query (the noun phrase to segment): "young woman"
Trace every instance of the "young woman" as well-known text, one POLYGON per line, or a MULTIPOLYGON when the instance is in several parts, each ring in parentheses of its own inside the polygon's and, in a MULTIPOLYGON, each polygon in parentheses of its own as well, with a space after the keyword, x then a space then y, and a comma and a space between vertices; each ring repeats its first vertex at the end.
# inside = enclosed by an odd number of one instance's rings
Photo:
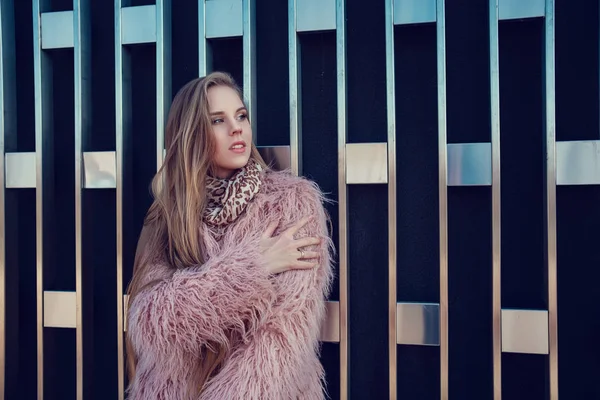
POLYGON ((170 110, 166 131, 167 153, 162 167, 153 180, 154 201, 147 215, 139 241, 129 295, 127 342, 127 360, 129 376, 128 398, 134 400, 320 399, 324 398, 324 372, 319 360, 319 334, 332 275, 331 263, 332 243, 328 235, 326 214, 322 204, 324 197, 314 183, 286 172, 270 171, 252 143, 252 131, 239 88, 227 74, 214 73, 189 83, 176 95, 170 110))

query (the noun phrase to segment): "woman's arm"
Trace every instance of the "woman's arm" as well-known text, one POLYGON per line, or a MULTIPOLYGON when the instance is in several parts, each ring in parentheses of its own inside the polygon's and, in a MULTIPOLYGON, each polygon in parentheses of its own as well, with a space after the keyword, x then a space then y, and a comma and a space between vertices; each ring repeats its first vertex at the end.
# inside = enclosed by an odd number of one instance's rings
POLYGON ((237 331, 244 339, 259 326, 268 313, 275 298, 274 286, 265 270, 256 263, 259 255, 257 246, 248 241, 234 248, 226 246, 221 254, 210 259, 203 265, 182 270, 178 270, 169 276, 170 267, 164 264, 153 264, 148 272, 149 276, 164 276, 160 282, 143 290, 130 304, 128 314, 128 331, 136 352, 145 351, 149 348, 159 353, 170 353, 175 350, 197 354, 203 346, 213 344, 227 345, 230 334, 237 331))

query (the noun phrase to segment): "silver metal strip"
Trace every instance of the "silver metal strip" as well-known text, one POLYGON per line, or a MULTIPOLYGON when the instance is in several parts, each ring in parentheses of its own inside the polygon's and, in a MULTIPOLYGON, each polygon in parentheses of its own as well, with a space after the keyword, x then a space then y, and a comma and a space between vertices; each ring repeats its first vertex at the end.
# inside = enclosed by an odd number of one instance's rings
POLYGON ((199 77, 206 76, 212 68, 211 63, 210 47, 209 42, 206 38, 206 4, 205 0, 198 0, 198 20, 199 42, 199 60, 198 64, 199 68, 199 77))
POLYGON ((36 152, 16 152, 14 153, 5 153, 3 158, 5 159, 5 175, 3 175, 6 188, 36 188, 36 152))
POLYGON ((494 377, 493 381, 494 395, 494 400, 500 400, 502 396, 501 359, 502 352, 501 343, 501 253, 501 210, 500 203, 501 199, 500 176, 500 141, 499 60, 498 15, 498 0, 489 0, 489 29, 490 61, 491 131, 492 159, 492 259, 493 275, 492 279, 493 315, 493 371, 494 377))
POLYGON ((437 62, 438 114, 438 153, 439 183, 438 187, 439 195, 439 216, 440 286, 440 307, 439 311, 440 333, 440 396, 442 400, 448 400, 448 373, 449 369, 448 352, 449 341, 448 336, 448 209, 447 186, 447 128, 446 81, 446 45, 445 0, 437 0, 436 9, 437 62))
POLYGON ((545 5, 545 0, 501 0, 499 6, 499 20, 523 19, 528 18, 544 17, 545 5))
MULTIPOLYGON (((44 327, 63 328, 69 328, 78 331, 80 323, 79 318, 80 311, 78 305, 77 293, 73 291, 44 291, 44 327)), ((77 388, 77 398, 82 399, 80 392, 80 386, 78 383, 77 388)), ((80 374, 77 370, 77 378, 79 384, 80 374)))
POLYGON ((397 321, 397 344, 428 346, 440 346, 440 305, 435 303, 397 303, 396 307, 397 321))
POLYGON ((36 283, 37 323, 37 391, 38 399, 43 399, 44 395, 44 330, 43 319, 44 307, 43 290, 44 264, 45 216, 47 200, 46 196, 51 188, 47 186, 47 180, 52 174, 51 168, 53 127, 51 61, 42 49, 41 42, 42 33, 41 28, 41 13, 49 11, 49 0, 33 0, 32 10, 33 24, 34 93, 35 120, 36 174, 36 283))
MULTIPOLYGON (((74 0, 73 19, 74 57, 75 129, 74 133, 75 151, 75 254, 76 280, 76 343, 77 365, 76 369, 77 397, 80 400, 84 399, 84 371, 86 356, 86 348, 83 340, 89 341, 89 336, 90 329, 84 326, 84 312, 89 310, 88 297, 84 292, 84 281, 91 281, 83 276, 89 273, 84 272, 82 254, 83 254, 82 241, 83 232, 82 228, 83 212, 82 202, 83 180, 83 152, 86 140, 89 136, 91 127, 90 123, 91 105, 91 32, 90 7, 89 0, 74 0), (84 304, 84 294, 86 299, 84 304)), ((91 318, 85 316, 86 322, 91 318)))
POLYGON ((447 145, 447 186, 491 186, 492 180, 491 143, 452 143, 447 145))
POLYGON ((387 172, 387 143, 348 143, 346 146, 346 160, 345 164, 346 172, 346 184, 384 184, 388 182, 387 172))
POLYGON ((548 309, 549 370, 550 400, 558 400, 559 396, 558 353, 558 312, 557 263, 556 189, 557 177, 556 141, 555 66, 555 0, 545 0, 545 45, 544 58, 545 66, 544 77, 546 148, 546 224, 547 231, 546 246, 547 254, 548 309))
POLYGON ((116 153, 113 151, 103 151, 99 152, 83 152, 83 187, 86 189, 95 189, 116 188, 116 153))
POLYGON ((73 23, 74 19, 73 11, 62 11, 60 12, 52 12, 42 13, 41 15, 42 33, 42 49, 74 48, 74 27, 73 23))
POLYGON ((246 0, 205 0, 206 24, 206 38, 222 38, 239 37, 243 35, 242 16, 246 0))
POLYGON ((436 21, 436 2, 439 0, 394 0, 394 12, 393 16, 394 20, 394 24, 398 25, 411 24, 431 23, 436 21))
POLYGON ((295 32, 307 32, 328 31, 335 30, 337 25, 337 0, 297 0, 296 17, 297 28, 295 32))
POLYGON ((156 0, 156 13, 157 17, 156 22, 157 39, 156 44, 156 86, 157 92, 156 115, 156 165, 157 171, 161 167, 164 157, 165 142, 164 132, 169 109, 171 102, 171 0, 156 0))
POLYGON ((279 171, 284 170, 289 170, 291 167, 291 161, 290 146, 257 146, 258 150, 265 162, 269 165, 274 169, 279 171))
POLYGON ((320 341, 334 343, 340 343, 340 306, 339 302, 335 301, 328 301, 326 304, 326 319, 321 327, 320 334, 320 341))
POLYGON ((242 0, 243 44, 243 90, 247 105, 253 133, 253 141, 257 143, 258 134, 257 123, 256 80, 256 29, 255 0, 242 0))
POLYGON ((548 311, 544 310, 534 310, 502 309, 502 352, 507 353, 542 354, 548 354, 549 331, 548 326, 548 311))
POLYGON ((123 207, 124 193, 123 176, 125 157, 125 136, 129 134, 128 130, 129 110, 124 107, 129 104, 126 98, 129 91, 126 85, 126 77, 129 73, 129 65, 126 52, 122 45, 122 21, 121 16, 122 0, 115 0, 114 7, 115 73, 115 110, 116 124, 115 129, 116 149, 115 153, 116 177, 116 256, 117 320, 117 366, 118 400, 124 400, 125 384, 124 350, 123 295, 123 207))
POLYGON ((388 168, 388 294, 388 316, 389 388, 389 400, 397 400, 397 311, 396 262, 397 254, 396 231, 396 128, 395 75, 394 56, 395 52, 394 41, 394 10, 395 0, 385 0, 386 72, 387 132, 388 168))
POLYGON ((583 141, 563 141, 555 142, 555 148, 553 156, 555 157, 556 181, 556 185, 600 185, 600 140, 587 140, 583 141))
POLYGON ((125 45, 147 43, 154 43, 157 39, 157 5, 146 5, 142 6, 125 7, 120 10, 122 23, 121 34, 121 43, 125 45))
POLYGON ((339 276, 339 316, 340 370, 340 399, 345 400, 349 399, 349 343, 348 322, 349 300, 348 257, 348 206, 346 178, 347 108, 347 70, 346 47, 346 0, 335 0, 336 35, 337 119, 338 145, 338 207, 339 229, 339 246, 338 250, 339 258, 338 272, 339 276))
POLYGON ((300 82, 301 76, 299 69, 300 58, 298 38, 297 33, 297 17, 296 13, 298 0, 288 0, 288 36, 289 66, 289 95, 290 117, 290 138, 291 160, 291 168, 292 172, 299 176, 302 172, 301 139, 301 94, 300 90, 301 84, 300 82))
POLYGON ((0 116, 0 158, 0 206, 0 398, 4 399, 7 385, 6 360, 7 334, 6 311, 7 306, 6 299, 6 267, 6 245, 6 232, 10 230, 9 217, 6 212, 5 199, 5 176, 6 168, 5 151, 16 144, 16 81, 14 16, 14 5, 12 0, 0 1, 0 116))

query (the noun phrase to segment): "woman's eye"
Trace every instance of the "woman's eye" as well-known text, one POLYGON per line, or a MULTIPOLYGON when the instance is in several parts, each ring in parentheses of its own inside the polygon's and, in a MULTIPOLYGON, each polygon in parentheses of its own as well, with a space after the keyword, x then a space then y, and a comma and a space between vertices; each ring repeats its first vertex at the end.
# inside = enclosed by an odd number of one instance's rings
POLYGON ((238 118, 241 120, 243 120, 247 119, 247 114, 241 114, 238 118))
POLYGON ((223 122, 223 119, 219 119, 221 118, 217 119, 213 119, 212 124, 215 124, 223 122))

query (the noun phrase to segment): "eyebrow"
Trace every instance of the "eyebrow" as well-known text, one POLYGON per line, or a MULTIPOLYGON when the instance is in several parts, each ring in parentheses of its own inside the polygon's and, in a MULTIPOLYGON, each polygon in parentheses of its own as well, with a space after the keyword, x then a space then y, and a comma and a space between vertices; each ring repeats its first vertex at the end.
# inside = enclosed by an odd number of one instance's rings
MULTIPOLYGON (((224 114, 224 112, 222 111, 215 111, 210 113, 211 116, 220 115, 224 114)), ((246 106, 245 108, 244 106, 239 108, 236 111, 236 113, 243 110, 246 110, 246 106)))

